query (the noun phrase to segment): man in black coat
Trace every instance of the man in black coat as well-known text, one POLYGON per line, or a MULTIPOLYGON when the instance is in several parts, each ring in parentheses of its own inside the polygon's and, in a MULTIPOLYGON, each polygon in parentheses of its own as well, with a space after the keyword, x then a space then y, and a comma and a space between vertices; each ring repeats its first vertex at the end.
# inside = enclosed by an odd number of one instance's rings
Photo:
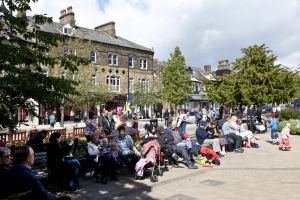
POLYGON ((14 162, 13 160, 14 165, 11 172, 10 177, 7 183, 9 188, 8 190, 9 196, 16 198, 14 199, 43 200, 51 200, 56 199, 56 195, 53 194, 47 191, 33 172, 31 168, 34 162, 34 152, 32 148, 28 146, 24 146, 16 150, 14 156, 14 162))
POLYGON ((7 197, 7 189, 8 191, 7 183, 11 169, 10 165, 9 167, 11 155, 10 154, 10 150, 4 147, 0 147, 0 199, 8 198, 7 197))
POLYGON ((98 127, 100 127, 98 128, 103 127, 104 131, 106 135, 110 135, 111 130, 111 126, 108 119, 107 120, 108 112, 107 110, 103 110, 100 114, 100 116, 98 118, 98 127))

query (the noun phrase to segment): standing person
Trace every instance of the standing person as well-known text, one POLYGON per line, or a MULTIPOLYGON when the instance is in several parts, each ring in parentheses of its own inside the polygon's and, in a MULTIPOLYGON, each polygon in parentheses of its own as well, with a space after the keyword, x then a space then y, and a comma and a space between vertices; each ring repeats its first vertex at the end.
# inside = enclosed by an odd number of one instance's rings
POLYGON ((49 118, 47 110, 44 115, 44 125, 48 125, 49 123, 49 118))
POLYGON ((254 107, 255 106, 251 105, 250 106, 247 110, 247 118, 248 128, 253 134, 255 131, 255 127, 254 122, 255 112, 254 107))
POLYGON ((206 107, 204 106, 201 111, 202 111, 202 120, 206 121, 207 119, 207 113, 208 115, 206 107))
POLYGON ((274 144, 278 143, 278 127, 279 123, 277 117, 276 119, 274 115, 271 115, 271 120, 269 121, 269 125, 271 129, 271 135, 272 143, 274 144))
POLYGON ((222 104, 219 109, 219 119, 222 119, 223 117, 223 112, 224 106, 222 104))
POLYGON ((290 134, 290 129, 291 125, 290 123, 286 123, 286 126, 282 129, 281 134, 281 136, 280 147, 282 151, 289 151, 291 150, 290 139, 291 138, 293 137, 290 134))
POLYGON ((174 111, 172 107, 170 110, 170 114, 174 117, 174 111))
POLYGON ((187 116, 185 111, 184 109, 180 111, 180 114, 177 121, 177 125, 179 134, 182 135, 185 133, 186 133, 187 116))
POLYGON ((56 122, 55 115, 56 115, 56 111, 52 111, 54 112, 50 115, 49 120, 50 120, 49 124, 50 122, 50 127, 53 128, 54 128, 54 126, 56 122))
POLYGON ((167 126, 169 125, 168 122, 170 113, 169 113, 168 109, 166 109, 163 115, 163 117, 165 121, 165 126, 169 127, 167 126))
POLYGON ((108 119, 108 111, 104 109, 103 109, 98 118, 98 127, 103 127, 104 129, 104 131, 106 135, 110 135, 111 131, 111 127, 110 123, 108 119))
POLYGON ((195 117, 195 122, 198 127, 200 124, 201 119, 202 121, 203 115, 203 114, 201 110, 201 108, 200 106, 197 110, 196 108, 195 117))
POLYGON ((97 128, 96 118, 97 116, 93 113, 95 112, 90 111, 89 114, 89 118, 86 120, 85 125, 86 123, 86 127, 84 131, 85 136, 87 140, 88 143, 90 140, 90 134, 94 132, 96 132, 98 127, 97 128))
POLYGON ((258 122, 261 123, 262 120, 261 115, 262 115, 261 111, 258 106, 257 104, 255 107, 255 117, 258 122))
POLYGON ((75 118, 75 113, 73 109, 71 109, 70 112, 70 121, 73 122, 74 122, 75 118))
POLYGON ((34 152, 32 148, 28 146, 23 146, 16 150, 14 156, 12 172, 9 179, 7 181, 9 197, 11 195, 17 196, 16 200, 17 199, 21 199, 50 200, 56 199, 56 195, 47 191, 44 187, 31 169, 31 167, 34 163, 34 152))

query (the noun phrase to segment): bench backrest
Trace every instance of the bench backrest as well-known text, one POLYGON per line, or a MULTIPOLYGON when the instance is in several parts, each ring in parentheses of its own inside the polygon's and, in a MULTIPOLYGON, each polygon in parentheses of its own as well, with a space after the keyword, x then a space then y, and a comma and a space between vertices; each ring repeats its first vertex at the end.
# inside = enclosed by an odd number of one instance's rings
POLYGON ((7 142, 13 144, 22 143, 22 144, 26 143, 28 139, 28 135, 26 131, 20 131, 6 135, 8 136, 8 138, 7 142))
POLYGON ((75 127, 74 126, 72 135, 69 135, 69 137, 73 138, 77 138, 84 137, 84 133, 85 127, 75 127))
POLYGON ((62 128, 64 129, 50 129, 49 128, 48 133, 46 138, 50 138, 51 134, 55 132, 59 132, 61 135, 61 139, 65 139, 66 137, 66 128, 62 128))

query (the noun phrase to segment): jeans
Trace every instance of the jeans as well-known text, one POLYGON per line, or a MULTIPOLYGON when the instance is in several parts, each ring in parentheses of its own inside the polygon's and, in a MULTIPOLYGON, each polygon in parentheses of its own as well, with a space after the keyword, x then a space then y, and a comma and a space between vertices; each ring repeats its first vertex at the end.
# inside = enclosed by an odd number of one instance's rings
POLYGON ((110 156, 100 155, 98 159, 98 163, 102 166, 100 167, 103 172, 102 174, 102 178, 105 178, 109 176, 110 175, 111 177, 115 177, 116 173, 116 162, 112 156, 110 156))
POLYGON ((227 140, 226 138, 230 138, 234 141, 235 145, 235 149, 243 148, 242 147, 242 137, 237 135, 233 133, 232 133, 225 135, 225 139, 227 140))
POLYGON ((70 168, 68 176, 68 186, 70 190, 76 190, 79 185, 78 178, 79 169, 81 169, 81 167, 79 161, 76 159, 68 159, 70 160, 66 160, 66 162, 70 168))
POLYGON ((186 161, 187 165, 193 164, 192 163, 191 158, 187 151, 188 150, 184 147, 180 146, 178 147, 177 145, 177 150, 176 148, 177 153, 181 154, 182 158, 186 161))
POLYGON ((271 139, 278 139, 278 130, 276 129, 271 129, 271 139))
POLYGON ((135 171, 135 164, 138 162, 139 158, 134 154, 128 154, 126 155, 121 155, 120 158, 127 168, 130 174, 133 174, 135 171))
POLYGON ((191 140, 184 140, 181 142, 176 144, 177 147, 183 147, 188 149, 192 148, 192 144, 191 140))
POLYGON ((184 120, 179 127, 178 130, 179 134, 182 135, 185 133, 186 133, 186 123, 184 120))

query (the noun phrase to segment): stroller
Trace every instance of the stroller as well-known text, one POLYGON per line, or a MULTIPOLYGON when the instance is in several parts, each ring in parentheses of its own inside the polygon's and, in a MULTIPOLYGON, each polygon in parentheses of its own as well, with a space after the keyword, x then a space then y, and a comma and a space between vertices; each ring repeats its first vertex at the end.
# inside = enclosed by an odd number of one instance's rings
POLYGON ((161 169, 160 162, 162 159, 162 157, 159 144, 157 140, 152 140, 148 142, 142 147, 141 154, 141 158, 136 164, 135 169, 136 173, 135 174, 135 178, 136 180, 141 179, 144 177, 144 169, 150 169, 151 173, 150 180, 152 182, 157 182, 158 180, 158 175, 162 175, 161 169))
POLYGON ((254 119, 254 124, 255 132, 258 133, 266 133, 267 131, 266 121, 265 120, 260 118, 260 121, 256 116, 254 119))

